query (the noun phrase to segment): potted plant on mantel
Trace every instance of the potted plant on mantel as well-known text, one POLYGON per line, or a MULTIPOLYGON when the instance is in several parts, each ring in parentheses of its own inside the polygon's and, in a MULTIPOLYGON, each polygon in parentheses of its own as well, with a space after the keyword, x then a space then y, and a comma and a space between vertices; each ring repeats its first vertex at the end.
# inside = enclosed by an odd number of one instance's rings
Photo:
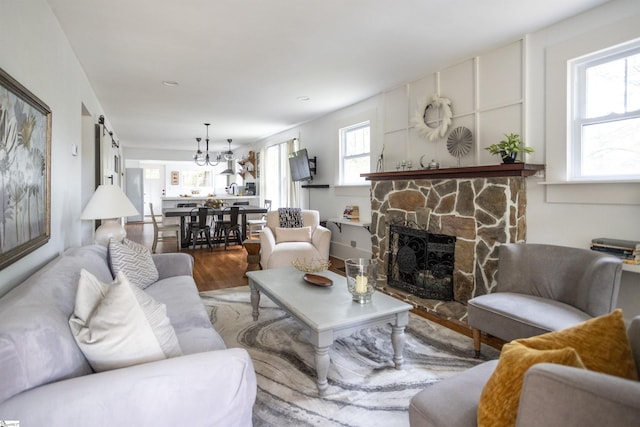
POLYGON ((511 133, 509 134, 505 134, 506 139, 501 141, 497 144, 493 144, 485 148, 489 152, 494 155, 500 155, 504 163, 514 163, 517 157, 519 152, 530 153, 534 151, 531 147, 524 146, 518 134, 511 133))

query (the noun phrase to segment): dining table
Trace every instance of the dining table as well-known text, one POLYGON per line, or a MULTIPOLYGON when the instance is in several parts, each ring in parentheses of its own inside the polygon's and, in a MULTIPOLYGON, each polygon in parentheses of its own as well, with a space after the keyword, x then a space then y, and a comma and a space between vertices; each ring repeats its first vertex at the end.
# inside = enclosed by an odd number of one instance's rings
MULTIPOLYGON (((179 217, 180 219, 181 246, 185 248, 189 247, 189 236, 187 236, 186 218, 191 216, 194 209, 198 209, 198 207, 178 207, 174 208, 167 208, 163 209, 163 216, 167 218, 172 218, 179 217)), ((247 236, 247 220, 246 216, 249 214, 262 214, 268 211, 266 208, 260 206, 246 205, 238 205, 239 211, 242 227, 242 241, 246 240, 247 236)), ((214 208, 210 207, 208 209, 208 215, 219 216, 229 213, 229 207, 214 208)))

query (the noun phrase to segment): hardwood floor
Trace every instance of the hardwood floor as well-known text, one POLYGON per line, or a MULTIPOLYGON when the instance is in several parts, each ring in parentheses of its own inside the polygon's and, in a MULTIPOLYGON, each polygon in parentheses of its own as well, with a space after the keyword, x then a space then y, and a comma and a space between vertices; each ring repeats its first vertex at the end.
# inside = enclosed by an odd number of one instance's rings
MULTIPOLYGON (((199 291, 206 291, 248 285, 248 279, 243 276, 247 266, 247 253, 242 245, 231 245, 225 252, 224 245, 215 246, 210 250, 205 246, 195 248, 184 249, 180 252, 191 254, 194 258, 194 267, 193 276, 199 291)), ((125 227, 129 239, 151 249, 153 241, 153 226, 149 219, 149 223, 127 223, 125 227)), ((159 242, 156 249, 156 253, 175 252, 176 248, 175 240, 168 240, 164 242, 159 242)), ((332 259, 332 270, 340 274, 345 274, 338 270, 343 264, 342 260, 332 259)))
MULTIPOLYGON (((242 277, 247 267, 246 257, 247 253, 241 245, 230 245, 225 252, 224 245, 215 246, 210 250, 204 245, 200 247, 185 249, 180 251, 194 256, 194 267, 193 276, 199 291, 206 291, 248 285, 248 278, 242 277)), ((153 224, 146 223, 129 223, 125 226, 128 238, 151 249, 153 241, 153 224)), ((175 240, 168 240, 159 242, 156 249, 156 253, 176 252, 175 240)))

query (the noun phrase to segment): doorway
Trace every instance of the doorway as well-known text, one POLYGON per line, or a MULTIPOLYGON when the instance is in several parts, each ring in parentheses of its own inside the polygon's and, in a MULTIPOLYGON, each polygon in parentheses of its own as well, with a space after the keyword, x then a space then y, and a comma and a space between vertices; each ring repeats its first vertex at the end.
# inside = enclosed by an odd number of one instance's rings
POLYGON ((151 215, 149 207, 149 203, 153 203, 155 213, 159 213, 162 212, 162 196, 164 196, 165 170, 165 166, 161 164, 141 164, 144 172, 144 214, 146 218, 151 215))

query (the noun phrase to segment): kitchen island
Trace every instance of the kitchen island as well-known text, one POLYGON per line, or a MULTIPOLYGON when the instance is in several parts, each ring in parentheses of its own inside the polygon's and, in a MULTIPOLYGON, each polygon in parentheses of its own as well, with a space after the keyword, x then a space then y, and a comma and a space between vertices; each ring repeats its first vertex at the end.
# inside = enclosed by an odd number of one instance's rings
POLYGON ((209 199, 214 199, 228 201, 231 205, 235 202, 247 202, 251 205, 260 206, 260 201, 259 196, 251 195, 241 195, 243 196, 225 194, 224 195, 208 196, 197 195, 191 196, 168 196, 162 197, 162 209, 173 208, 177 207, 177 203, 185 203, 194 202, 200 205, 209 199))

